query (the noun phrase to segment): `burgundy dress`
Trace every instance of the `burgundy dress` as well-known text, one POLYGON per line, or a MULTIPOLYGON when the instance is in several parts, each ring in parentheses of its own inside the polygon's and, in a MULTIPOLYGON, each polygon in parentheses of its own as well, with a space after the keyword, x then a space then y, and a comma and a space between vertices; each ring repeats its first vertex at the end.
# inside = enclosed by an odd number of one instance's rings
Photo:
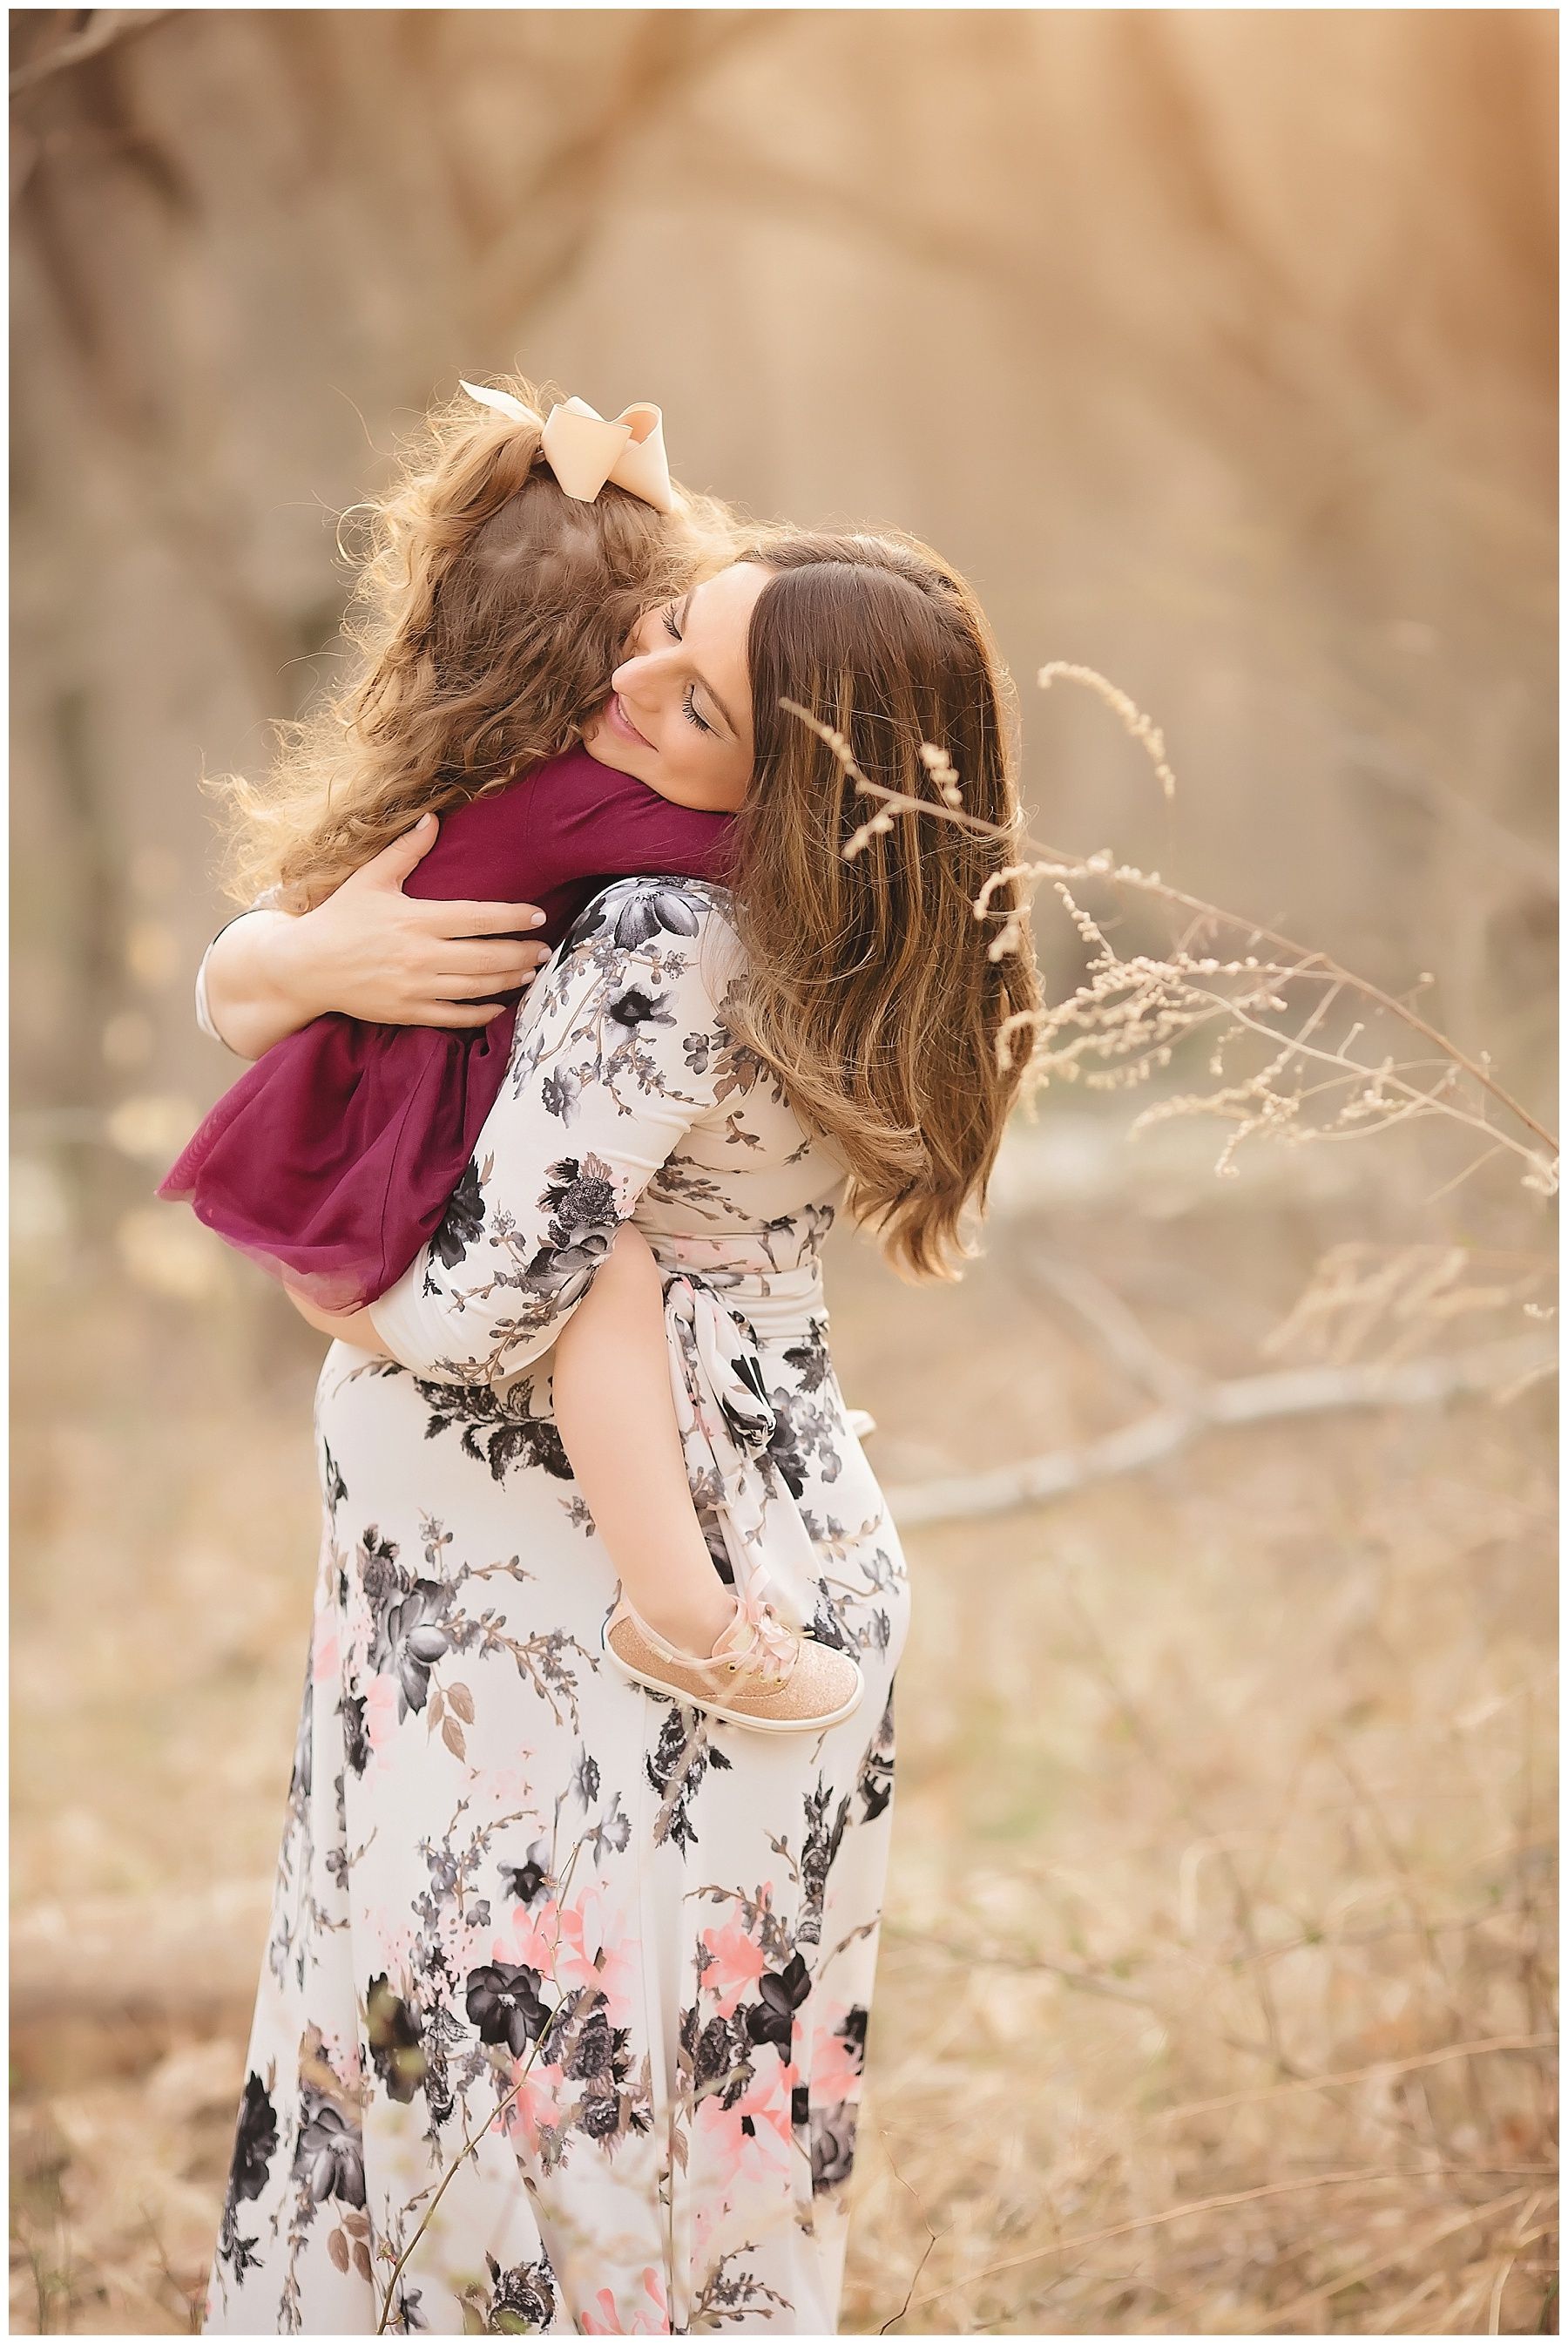
MULTIPOLYGON (((335 1012, 319 1016, 266 1052, 215 1105, 157 1189, 160 1197, 188 1202, 205 1225, 328 1310, 359 1308, 383 1295, 435 1233, 461 1179, 507 1069, 519 992, 509 993, 487 1026, 459 1030, 366 1023, 335 1012)), ((501 791, 446 813, 437 840, 404 884, 411 897, 529 902, 547 914, 534 935, 554 946, 602 884, 618 876, 667 874, 722 880, 732 831, 729 815, 681 807, 578 748, 501 791)))

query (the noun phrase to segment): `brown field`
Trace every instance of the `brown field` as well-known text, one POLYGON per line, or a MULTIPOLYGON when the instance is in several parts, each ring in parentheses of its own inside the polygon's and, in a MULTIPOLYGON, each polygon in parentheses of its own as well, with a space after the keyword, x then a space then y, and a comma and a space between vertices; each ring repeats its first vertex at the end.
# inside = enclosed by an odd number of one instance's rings
MULTIPOLYGON (((844 2320, 848 2332, 1537 2332, 1553 2319, 1553 1627, 1552 1387, 1515 1398, 1335 1413, 1208 1434, 1164 1464, 1032 1511, 908 1531, 917 1609, 900 1687, 899 1805, 844 2320)), ((14 1633, 16 2329, 176 2333, 205 2273, 218 2211, 288 1759, 316 1533, 307 1419, 315 1341, 226 1261, 208 1300, 182 1303, 107 1273, 84 1289, 23 1254, 16 1271, 16 1614, 14 1633)), ((1088 1298, 1113 1288, 1166 1353, 1210 1374, 1245 1375, 1317 1249, 1403 1208, 1373 1177, 1375 1146, 1213 1181, 1211 1129, 1130 1147, 1112 1118, 1060 1113, 1018 1133, 987 1255, 956 1289, 908 1289, 849 1242, 829 1272, 842 1380, 881 1421, 874 1450, 891 1486, 1091 1440, 1148 1403, 1051 1280, 1065 1267, 1088 1298)))

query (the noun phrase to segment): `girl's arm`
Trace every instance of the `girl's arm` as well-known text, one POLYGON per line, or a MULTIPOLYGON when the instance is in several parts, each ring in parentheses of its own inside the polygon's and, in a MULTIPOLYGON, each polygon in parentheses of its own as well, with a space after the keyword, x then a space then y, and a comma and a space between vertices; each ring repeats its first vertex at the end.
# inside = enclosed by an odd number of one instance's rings
POLYGON ((205 1001, 207 1028, 239 1056, 253 1059, 316 1016, 335 1010, 368 1023, 460 1028, 485 1026, 497 1013, 490 995, 528 984, 548 948, 506 933, 538 923, 533 905, 406 897, 402 884, 439 834, 437 819, 428 815, 345 880, 323 904, 303 915, 260 906, 231 921, 209 945, 198 979, 198 1005, 205 1001))
POLYGON ((563 1328, 552 1350, 551 1406, 577 1483, 626 1595, 640 1616, 678 1649, 707 1656, 733 1615, 734 1599, 715 1570, 691 1499, 675 1411, 658 1266, 639 1229, 624 1223, 588 1294, 563 1328))

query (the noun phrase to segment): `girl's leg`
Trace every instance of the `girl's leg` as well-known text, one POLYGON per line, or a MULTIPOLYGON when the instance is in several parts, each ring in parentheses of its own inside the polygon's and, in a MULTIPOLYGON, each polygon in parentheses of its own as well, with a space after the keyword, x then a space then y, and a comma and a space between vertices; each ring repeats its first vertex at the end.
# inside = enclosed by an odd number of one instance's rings
POLYGON ((690 1496, 673 1401, 658 1266, 640 1231, 626 1224, 585 1298, 568 1319, 553 1347, 552 1389, 554 1417, 583 1497, 630 1604, 668 1643, 705 1656, 735 1617, 736 1597, 715 1571, 690 1496))

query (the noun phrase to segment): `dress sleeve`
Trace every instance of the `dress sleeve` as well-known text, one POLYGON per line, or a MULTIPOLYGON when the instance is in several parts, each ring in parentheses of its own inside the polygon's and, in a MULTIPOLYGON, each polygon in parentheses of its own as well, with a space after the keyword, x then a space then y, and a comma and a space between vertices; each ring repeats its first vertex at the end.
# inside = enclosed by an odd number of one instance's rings
POLYGON ((402 1278, 368 1308, 372 1324, 397 1360, 436 1379, 493 1383, 521 1372, 551 1346, 654 1176, 685 1133, 734 1088, 733 1053, 718 1000, 733 968, 731 931, 707 885, 638 878, 619 883, 595 898, 536 981, 520 1020, 511 1066, 441 1226, 402 1278))
POLYGON ((199 1028, 206 1036, 238 1056, 216 1027, 211 1014, 206 980, 210 955, 219 937, 237 920, 247 916, 251 911, 274 906, 279 891, 275 887, 266 890, 245 911, 232 915, 211 938, 198 965, 195 984, 196 1017, 199 1028))

